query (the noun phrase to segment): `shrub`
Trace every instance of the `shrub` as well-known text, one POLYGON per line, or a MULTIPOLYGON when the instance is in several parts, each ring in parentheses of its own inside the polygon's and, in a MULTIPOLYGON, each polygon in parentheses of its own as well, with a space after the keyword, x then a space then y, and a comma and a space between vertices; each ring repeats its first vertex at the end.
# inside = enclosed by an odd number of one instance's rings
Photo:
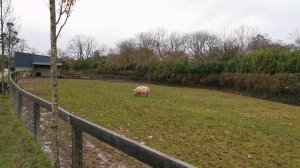
POLYGON ((135 70, 135 69, 137 65, 137 63, 128 63, 124 65, 124 70, 135 70))
POLYGON ((193 68, 192 66, 191 73, 195 73, 200 75, 201 76, 206 76, 212 74, 218 74, 223 72, 224 70, 224 64, 222 63, 199 63, 199 64, 194 66, 193 68))
POLYGON ((225 66, 225 71, 228 72, 255 73, 263 73, 267 74, 284 73, 299 73, 300 71, 300 52, 293 52, 279 49, 275 48, 270 48, 272 49, 268 49, 254 52, 249 54, 245 56, 236 58, 227 62, 225 66))
POLYGON ((284 102, 291 103, 300 104, 300 74, 296 74, 280 73, 272 75, 266 74, 248 73, 250 74, 236 73, 224 73, 220 74, 216 74, 201 78, 199 85, 201 86, 223 90, 228 90, 241 92, 260 97, 265 98, 277 100, 284 102))

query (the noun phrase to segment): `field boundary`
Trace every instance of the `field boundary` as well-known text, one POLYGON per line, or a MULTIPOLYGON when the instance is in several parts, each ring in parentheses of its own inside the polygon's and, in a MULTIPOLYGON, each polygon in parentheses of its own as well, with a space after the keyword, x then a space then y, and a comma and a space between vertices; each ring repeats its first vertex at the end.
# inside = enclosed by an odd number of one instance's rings
MULTIPOLYGON (((82 134, 86 133, 97 139, 118 150, 152 167, 183 167, 190 168, 195 167, 189 164, 151 148, 118 134, 112 131, 95 124, 76 116, 69 112, 59 107, 58 117, 71 126, 72 132, 72 167, 80 168, 82 165, 83 141, 82 134)), ((32 110, 29 112, 32 113, 34 119, 33 124, 33 132, 35 139, 36 139, 40 125, 41 107, 51 111, 51 103, 24 90, 19 86, 17 85, 17 81, 23 77, 23 72, 15 72, 10 75, 11 87, 11 95, 12 93, 14 108, 20 118, 22 114, 24 99, 25 98, 31 102, 32 110)))

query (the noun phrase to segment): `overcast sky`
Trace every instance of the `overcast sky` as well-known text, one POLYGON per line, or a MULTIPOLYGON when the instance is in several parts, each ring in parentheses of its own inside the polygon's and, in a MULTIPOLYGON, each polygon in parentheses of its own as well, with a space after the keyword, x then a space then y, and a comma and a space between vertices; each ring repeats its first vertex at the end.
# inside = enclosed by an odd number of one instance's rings
MULTIPOLYGON (((223 32, 242 25, 247 25, 257 27, 260 32, 269 34, 275 40, 288 40, 290 32, 300 27, 300 0, 105 0, 78 0, 69 21, 64 29, 60 38, 58 47, 64 49, 71 38, 77 35, 93 36, 100 44, 105 44, 110 47, 120 40, 132 37, 137 33, 156 28, 164 28, 169 31, 188 32, 202 30, 206 30, 218 32, 223 32)), ((29 46, 38 49, 41 53, 45 53, 50 47, 49 29, 50 29, 48 4, 48 0, 12 0, 15 10, 15 14, 20 17, 21 31, 20 37, 28 41, 29 46)))

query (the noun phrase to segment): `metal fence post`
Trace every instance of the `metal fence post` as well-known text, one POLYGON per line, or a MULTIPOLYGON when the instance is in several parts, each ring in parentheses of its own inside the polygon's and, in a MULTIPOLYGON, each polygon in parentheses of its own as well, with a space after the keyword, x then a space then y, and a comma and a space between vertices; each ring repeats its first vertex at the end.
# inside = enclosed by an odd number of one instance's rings
POLYGON ((72 125, 72 167, 75 168, 82 168, 82 137, 82 130, 77 128, 76 127, 72 125))
POLYGON ((34 136, 35 140, 37 140, 37 136, 38 130, 40 126, 40 105, 34 102, 33 104, 34 108, 34 136))
POLYGON ((18 104, 17 111, 19 119, 22 112, 23 97, 24 96, 20 93, 18 93, 18 104))

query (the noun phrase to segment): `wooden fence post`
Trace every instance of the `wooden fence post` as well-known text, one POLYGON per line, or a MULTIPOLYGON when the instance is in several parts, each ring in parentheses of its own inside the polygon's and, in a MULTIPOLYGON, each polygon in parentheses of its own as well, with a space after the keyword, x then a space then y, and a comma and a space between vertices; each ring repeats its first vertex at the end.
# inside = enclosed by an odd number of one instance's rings
POLYGON ((37 142, 37 136, 38 130, 40 127, 40 105, 34 102, 33 104, 34 108, 34 137, 37 142))
POLYGON ((77 128, 76 127, 72 125, 72 167, 75 168, 82 168, 82 152, 83 148, 82 141, 82 130, 77 128))
POLYGON ((23 95, 20 93, 16 94, 18 95, 18 105, 17 110, 18 116, 20 119, 20 116, 22 112, 23 99, 23 95))

